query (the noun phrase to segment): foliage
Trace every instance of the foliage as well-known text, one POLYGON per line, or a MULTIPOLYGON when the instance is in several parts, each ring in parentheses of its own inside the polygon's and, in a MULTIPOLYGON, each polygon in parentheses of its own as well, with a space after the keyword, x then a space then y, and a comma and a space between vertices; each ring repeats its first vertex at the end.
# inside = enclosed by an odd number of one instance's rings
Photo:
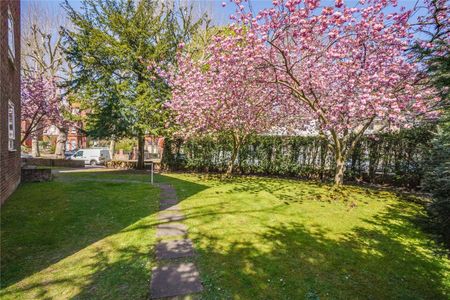
POLYGON ((115 148, 119 150, 122 149, 127 152, 131 152, 136 145, 136 143, 135 141, 131 139, 130 139, 125 138, 121 139, 116 142, 115 148))
POLYGON ((436 91, 428 86, 419 63, 408 59, 405 50, 411 45, 413 35, 408 21, 412 11, 397 10, 391 5, 396 2, 369 0, 359 2, 355 5, 336 0, 334 6, 321 5, 319 0, 287 0, 273 1, 273 6, 261 11, 256 15, 246 10, 239 0, 234 0, 237 5, 235 26, 245 26, 252 35, 256 36, 268 46, 264 61, 259 67, 265 69, 266 85, 274 84, 282 95, 281 99, 289 109, 289 116, 297 115, 297 122, 290 124, 296 129, 313 124, 316 130, 326 138, 335 158, 335 185, 342 185, 345 168, 345 162, 360 138, 373 123, 378 129, 387 131, 419 122, 418 116, 428 115, 428 109, 437 102, 436 91), (388 8, 394 12, 385 13, 388 8))
POLYGON ((437 135, 433 140, 433 146, 430 157, 427 160, 427 171, 424 177, 424 183, 425 189, 431 192, 433 197, 433 201, 429 208, 429 212, 433 226, 442 236, 445 243, 450 247, 450 112, 447 113, 440 124, 437 135))
MULTIPOLYGON (((34 1, 27 4, 22 18, 21 31, 22 42, 21 45, 21 62, 22 66, 21 71, 23 78, 37 78, 52 83, 48 88, 47 93, 53 93, 52 98, 55 97, 54 102, 58 101, 58 104, 54 103, 53 106, 59 106, 52 111, 59 110, 59 115, 54 115, 51 122, 40 122, 35 128, 31 127, 31 131, 39 132, 44 127, 50 125, 54 125, 58 127, 59 133, 55 150, 55 155, 59 157, 64 157, 64 151, 67 139, 67 132, 70 126, 77 126, 76 120, 78 117, 72 111, 68 99, 60 96, 61 92, 58 85, 70 74, 71 65, 65 59, 61 46, 62 36, 58 28, 65 23, 65 17, 56 9, 51 5, 40 1, 34 1)), ((32 134, 32 156, 39 156, 39 145, 38 141, 39 135, 32 134)), ((37 106, 33 104, 29 109, 34 109, 37 115, 42 115, 47 114, 45 107, 42 106, 36 110, 37 106)), ((23 142, 28 135, 29 127, 24 133, 23 142)), ((22 105, 23 108, 27 106, 22 105)))
POLYGON ((448 75, 450 72, 450 30, 449 7, 446 0, 425 0, 425 13, 418 17, 418 21, 416 27, 418 39, 412 49, 412 54, 421 62, 425 65, 428 74, 433 85, 439 92, 444 104, 449 105, 450 88, 450 78, 448 75))
POLYGON ((428 13, 418 18, 417 30, 420 37, 412 49, 412 53, 417 59, 423 63, 430 78, 431 82, 439 92, 442 99, 441 105, 437 108, 444 112, 437 128, 437 134, 432 142, 433 147, 427 161, 426 173, 424 177, 424 185, 425 189, 431 192, 433 197, 432 203, 429 207, 429 213, 433 229, 440 233, 447 245, 450 246, 450 127, 450 76, 450 50, 449 46, 450 40, 450 24, 448 3, 444 0, 425 0, 426 8, 428 13))
POLYGON ((204 19, 194 20, 188 7, 176 7, 168 3, 153 1, 137 1, 121 0, 117 1, 95 0, 84 0, 80 10, 73 9, 66 0, 64 6, 75 29, 64 28, 63 33, 63 45, 68 60, 74 68, 73 75, 66 83, 68 91, 74 93, 89 113, 86 123, 88 133, 96 137, 105 138, 137 137, 139 141, 139 164, 143 166, 143 136, 147 134, 160 135, 165 132, 168 113, 163 105, 170 95, 170 90, 166 83, 155 70, 146 68, 149 64, 163 68, 173 64, 179 43, 188 41, 192 34, 201 24, 204 19))
MULTIPOLYGON (((347 167, 346 178, 354 180, 363 180, 368 182, 389 183, 396 185, 415 187, 419 186, 424 171, 425 159, 431 148, 431 130, 433 126, 399 131, 398 133, 387 133, 364 136, 356 146, 346 162, 347 167)), ((317 136, 279 136, 259 135, 250 137, 246 143, 240 148, 237 161, 237 169, 244 174, 252 174, 295 177, 319 180, 329 180, 334 172, 334 155, 329 149, 327 140, 317 136)), ((224 172, 232 150, 230 139, 224 135, 213 138, 209 137, 184 141, 180 139, 166 139, 163 160, 164 168, 172 170, 185 170, 201 172, 224 172)))
POLYGON ((175 120, 180 129, 179 134, 186 136, 223 134, 231 137, 232 152, 227 173, 232 173, 237 152, 249 135, 268 131, 275 123, 279 122, 282 109, 277 109, 276 100, 277 92, 274 87, 263 83, 266 75, 263 69, 258 67, 263 61, 265 47, 262 41, 253 34, 242 28, 228 28, 228 30, 218 32, 206 48, 206 54, 199 59, 197 54, 180 56, 171 85, 173 89, 173 97, 167 105, 175 112, 175 120))
POLYGON ((37 132, 41 131, 46 126, 60 122, 62 118, 60 111, 60 100, 58 96, 58 90, 56 84, 53 80, 49 80, 42 76, 27 74, 22 78, 21 95, 21 120, 26 122, 26 126, 22 128, 22 143, 37 132))

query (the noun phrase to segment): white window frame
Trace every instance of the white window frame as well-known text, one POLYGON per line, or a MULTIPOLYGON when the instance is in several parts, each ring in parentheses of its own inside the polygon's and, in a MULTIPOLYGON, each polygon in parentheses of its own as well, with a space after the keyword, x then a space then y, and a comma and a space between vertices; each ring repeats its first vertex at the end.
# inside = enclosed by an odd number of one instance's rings
POLYGON ((8 7, 8 19, 7 24, 8 34, 8 54, 11 61, 14 62, 15 60, 15 37, 14 30, 15 24, 13 16, 10 7, 8 7))
POLYGON ((16 121, 15 108, 14 103, 12 103, 9 99, 8 104, 8 116, 7 114, 8 122, 8 150, 11 151, 16 151, 16 121))

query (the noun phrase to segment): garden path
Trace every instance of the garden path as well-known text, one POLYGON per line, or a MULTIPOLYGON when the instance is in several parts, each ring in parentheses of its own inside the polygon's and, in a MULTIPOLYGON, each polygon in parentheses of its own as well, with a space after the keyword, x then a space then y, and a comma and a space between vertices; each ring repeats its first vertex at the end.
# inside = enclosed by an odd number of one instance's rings
POLYGON ((153 299, 167 297, 172 297, 201 292, 203 288, 198 270, 193 262, 189 261, 195 254, 195 252, 192 241, 187 238, 188 228, 186 225, 180 222, 185 218, 178 203, 176 192, 172 186, 168 184, 158 184, 161 190, 160 211, 158 215, 158 220, 162 223, 157 226, 156 235, 160 240, 156 247, 156 258, 158 261, 158 266, 153 269, 150 287, 150 298, 153 299))

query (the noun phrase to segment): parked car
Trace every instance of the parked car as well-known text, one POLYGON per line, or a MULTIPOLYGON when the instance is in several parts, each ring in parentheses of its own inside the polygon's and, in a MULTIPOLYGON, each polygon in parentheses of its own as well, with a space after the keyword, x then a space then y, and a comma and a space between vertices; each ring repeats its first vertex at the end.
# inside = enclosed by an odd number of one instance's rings
POLYGON ((94 166, 97 165, 103 164, 107 161, 111 160, 109 150, 105 148, 90 148, 88 149, 80 149, 69 158, 69 159, 74 160, 84 160, 85 164, 89 164, 94 166))
POLYGON ((65 152, 64 154, 66 159, 70 159, 70 157, 78 151, 76 148, 75 150, 71 150, 65 151, 65 152))

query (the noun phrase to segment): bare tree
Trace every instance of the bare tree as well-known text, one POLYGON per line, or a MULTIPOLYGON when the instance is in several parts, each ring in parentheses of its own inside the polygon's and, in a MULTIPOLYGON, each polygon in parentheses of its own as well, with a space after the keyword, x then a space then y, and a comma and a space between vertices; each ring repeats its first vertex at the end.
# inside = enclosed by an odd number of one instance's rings
MULTIPOLYGON (((52 6, 36 1, 28 4, 22 20, 22 43, 21 52, 22 71, 24 76, 37 75, 52 79, 57 81, 61 79, 67 67, 65 63, 63 53, 61 47, 61 36, 58 29, 63 25, 67 25, 65 16, 62 10, 57 6, 52 6)), ((32 155, 36 157, 40 156, 38 139, 41 132, 37 131, 31 135, 32 139, 32 155)), ((66 135, 61 133, 57 143, 64 143, 64 148, 66 140, 66 135)), ((43 123, 38 127, 44 127, 43 123)), ((59 130, 64 131, 64 127, 59 130)))

